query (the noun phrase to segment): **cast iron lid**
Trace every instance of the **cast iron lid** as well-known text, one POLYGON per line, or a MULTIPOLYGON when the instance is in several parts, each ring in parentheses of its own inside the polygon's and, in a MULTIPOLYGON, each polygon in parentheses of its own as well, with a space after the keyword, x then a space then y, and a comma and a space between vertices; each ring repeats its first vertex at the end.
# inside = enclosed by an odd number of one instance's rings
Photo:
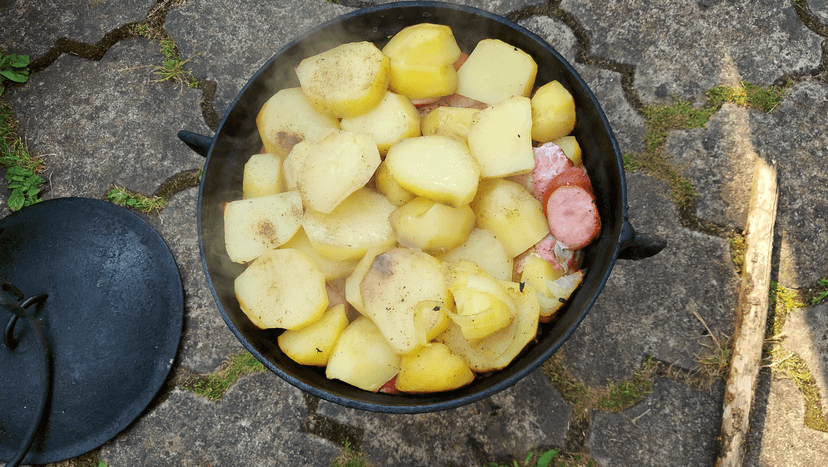
POLYGON ((0 220, 0 283, 4 306, 0 307, 0 325, 6 328, 0 354, 0 460, 7 462, 20 451, 27 435, 38 422, 38 408, 47 393, 44 417, 23 462, 28 463, 51 463, 78 456, 107 442, 138 417, 154 398, 169 374, 180 341, 183 317, 183 290, 179 272, 170 250, 158 233, 138 215, 106 201, 82 198, 58 198, 29 206, 0 220), (52 375, 43 375, 44 356, 52 375), (40 340, 44 337, 46 345, 45 355, 40 340))

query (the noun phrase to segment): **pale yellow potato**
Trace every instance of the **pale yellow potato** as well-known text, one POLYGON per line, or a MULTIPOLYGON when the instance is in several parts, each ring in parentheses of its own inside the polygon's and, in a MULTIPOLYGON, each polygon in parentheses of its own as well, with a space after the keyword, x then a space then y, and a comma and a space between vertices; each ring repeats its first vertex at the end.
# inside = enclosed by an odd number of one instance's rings
POLYGON ((428 113, 421 121, 421 131, 423 135, 440 135, 451 136, 464 142, 468 142, 468 132, 474 117, 479 111, 479 109, 455 107, 441 106, 428 113))
POLYGON ((455 323, 459 325, 465 338, 471 340, 480 339, 508 326, 514 318, 517 312, 515 304, 511 297, 505 292, 498 281, 477 267, 473 267, 465 262, 444 264, 444 275, 448 277, 447 282, 455 304, 456 312, 448 311, 449 316, 455 323))
POLYGON ((369 248, 386 245, 392 245, 396 242, 394 234, 387 218, 396 207, 389 203, 382 194, 368 188, 361 188, 343 201, 329 214, 308 210, 302 220, 302 226, 313 246, 320 254, 332 259, 342 261, 358 260, 364 256, 369 248))
POLYGON ((327 257, 319 253, 312 245, 303 228, 300 228, 294 236, 284 244, 280 248, 291 248, 299 250, 307 254, 316 266, 324 275, 327 282, 332 282, 350 275, 354 270, 358 264, 358 260, 335 260, 327 257))
POLYGON ((437 254, 438 258, 445 262, 464 260, 473 261, 486 271, 494 278, 501 280, 511 280, 513 268, 513 258, 506 251, 502 243, 488 230, 475 228, 469 235, 464 243, 443 254, 437 254))
POLYGON ((302 141, 294 145, 292 149, 282 164, 282 174, 286 191, 297 191, 297 179, 298 175, 302 169, 305 160, 310 153, 311 145, 309 141, 302 141))
POLYGON ((406 96, 389 92, 385 93, 383 100, 375 107, 369 111, 358 116, 349 118, 343 118, 340 123, 342 129, 352 132, 358 132, 370 134, 375 142, 380 154, 385 155, 392 144, 404 138, 420 136, 420 115, 417 109, 406 96))
POLYGON ((314 109, 325 114, 340 118, 352 117, 366 112, 376 106, 382 99, 390 83, 390 60, 371 42, 363 41, 343 44, 334 48, 302 60, 295 70, 303 92, 314 109))
POLYGON ((365 317, 359 317, 354 321, 341 333, 326 367, 326 377, 330 379, 337 379, 367 391, 375 392, 396 375, 400 369, 400 358, 394 351, 377 327, 371 320, 365 317))
POLYGON ((310 209, 323 213, 330 213, 344 200, 354 192, 361 188, 370 180, 381 161, 379 152, 372 136, 366 133, 355 133, 347 131, 336 131, 319 140, 308 143, 308 151, 295 174, 290 174, 303 198, 304 205, 310 209))
POLYGON ((300 251, 292 249, 276 249, 261 255, 237 277, 234 283, 235 293, 241 308, 254 325, 262 329, 273 328, 300 329, 320 319, 329 304, 325 284, 325 277, 316 267, 308 256, 300 251))
POLYGON ((547 283, 549 281, 555 281, 563 276, 563 271, 556 268, 550 263, 546 261, 534 254, 531 254, 526 257, 520 279, 520 281, 531 285, 539 297, 539 301, 541 309, 539 314, 543 318, 548 318, 555 314, 562 304, 557 297, 553 296, 549 290, 547 283))
POLYGON ((256 118, 257 127, 266 152, 272 153, 284 158, 289 154, 294 145, 301 141, 308 140, 314 140, 324 136, 329 132, 340 128, 338 119, 315 110, 311 105, 300 88, 296 87, 281 90, 272 96, 262 107, 256 118))
POLYGON ((226 251, 231 260, 238 263, 249 262, 268 251, 277 248, 289 240, 298 230, 303 220, 303 208, 299 192, 292 191, 254 198, 234 201, 227 203, 224 210, 224 226, 226 251))
POLYGON ((475 224, 475 216, 470 207, 466 205, 456 208, 435 202, 427 198, 417 197, 394 211, 389 217, 389 221, 396 235, 398 243, 409 248, 416 248, 431 254, 449 250, 463 243, 474 228, 475 224))
POLYGON ((520 254, 537 243, 549 233, 549 227, 540 202, 521 185, 512 181, 500 178, 481 181, 477 195, 470 205, 477 217, 477 227, 491 231, 503 245, 508 255, 513 258, 520 254))
POLYGON ((392 58, 390 65, 390 87, 394 92, 404 95, 411 99, 421 99, 451 95, 457 90, 458 74, 453 64, 437 65, 412 63, 392 58))
POLYGON ((378 168, 375 174, 375 181, 377 189, 387 198, 390 203, 396 206, 402 206, 416 197, 415 194, 403 188, 396 180, 387 168, 387 164, 383 161, 378 168))
POLYGON ((471 154, 467 145, 451 137, 435 135, 404 139, 390 148, 385 160, 388 170, 401 187, 413 193, 454 207, 459 207, 469 203, 476 193, 480 172, 480 167, 471 154))
POLYGON ((243 176, 243 198, 246 199, 270 195, 283 192, 285 187, 282 175, 282 166, 283 158, 271 153, 265 153, 252 155, 244 167, 243 176))
POLYGON ((538 298, 541 309, 541 313, 540 317, 541 321, 547 321, 565 304, 567 300, 583 280, 583 271, 578 271, 546 282, 545 294, 538 293, 538 298))
POLYGON ((400 355, 406 354, 426 343, 424 330, 416 328, 417 323, 414 318, 415 305, 426 300, 445 302, 447 290, 439 260, 421 251, 407 248, 394 248, 375 257, 370 268, 360 284, 360 289, 366 316, 374 322, 395 352, 400 355))
POLYGON ((281 350, 290 358, 299 364, 317 366, 326 366, 336 343, 343 330, 348 326, 349 322, 346 312, 346 305, 338 304, 327 309, 319 320, 298 330, 286 330, 276 339, 281 350))
POLYGON ((372 266, 373 261, 376 256, 391 249, 394 245, 382 245, 368 249, 366 253, 359 261, 357 265, 349 276, 345 279, 345 297, 348 303, 359 312, 364 315, 365 313, 360 286, 363 279, 372 266))
POLYGON ((540 310, 536 294, 533 288, 529 285, 522 286, 516 283, 504 280, 501 284, 503 288, 512 298, 517 308, 517 316, 509 326, 479 340, 469 341, 463 335, 458 325, 453 323, 438 337, 437 341, 445 344, 456 354, 463 358, 473 371, 479 373, 502 369, 511 363, 524 347, 536 337, 540 310))
POLYGON ((411 393, 428 393, 452 390, 466 385, 472 382, 475 376, 463 359, 453 353, 445 344, 435 343, 429 346, 420 348, 410 355, 402 356, 400 364, 400 370, 395 381, 395 386, 399 391, 411 393))
POLYGON ((425 332, 424 342, 430 342, 433 340, 446 329, 451 321, 446 311, 447 307, 444 303, 432 300, 426 300, 418 303, 414 308, 414 312, 415 326, 417 330, 423 329, 425 332))
POLYGON ((571 135, 569 136, 565 136, 552 142, 560 147, 561 147, 567 157, 572 161, 573 165, 578 166, 582 166, 582 151, 576 137, 571 135))
POLYGON ((461 50, 457 44, 452 31, 448 26, 429 23, 422 23, 409 26, 396 33, 383 48, 382 52, 391 59, 396 59, 415 64, 447 65, 452 64, 458 60, 461 54, 461 50))
POLYGON ((466 61, 458 71, 457 93, 464 96, 492 105, 514 96, 529 96, 533 87, 537 73, 537 65, 530 55, 521 50, 498 39, 486 39, 479 42, 466 61))
POLYGON ((529 97, 514 96, 480 111, 474 116, 468 132, 468 145, 472 155, 481 167, 480 178, 506 177, 531 172, 535 165, 531 134, 532 126, 532 111, 529 97))
POLYGON ((552 81, 537 89, 531 99, 532 117, 532 138, 540 143, 544 143, 561 138, 572 132, 576 123, 576 115, 574 99, 567 89, 557 81, 552 81))

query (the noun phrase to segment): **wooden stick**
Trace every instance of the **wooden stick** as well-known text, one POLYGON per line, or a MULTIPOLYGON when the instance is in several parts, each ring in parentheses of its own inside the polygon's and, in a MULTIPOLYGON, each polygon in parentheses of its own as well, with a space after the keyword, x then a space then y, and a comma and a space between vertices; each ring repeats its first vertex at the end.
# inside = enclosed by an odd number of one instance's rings
POLYGON ((759 157, 755 166, 746 231, 746 249, 736 321, 733 356, 725 390, 722 425, 719 440, 719 454, 716 467, 741 467, 760 363, 767 319, 773 237, 778 197, 777 167, 759 157))

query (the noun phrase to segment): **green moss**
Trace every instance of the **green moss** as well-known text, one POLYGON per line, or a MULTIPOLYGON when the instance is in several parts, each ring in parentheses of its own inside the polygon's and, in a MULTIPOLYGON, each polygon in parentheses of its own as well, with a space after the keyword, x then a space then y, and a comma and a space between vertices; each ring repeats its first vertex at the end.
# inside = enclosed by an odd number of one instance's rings
POLYGON ((760 87, 745 81, 740 81, 740 86, 717 86, 713 88, 706 93, 709 105, 715 108, 719 108, 724 102, 730 102, 739 105, 760 110, 767 113, 772 112, 778 105, 784 95, 785 91, 793 84, 790 80, 783 86, 770 86, 766 88, 760 87))
POLYGON ((371 465, 367 460, 366 456, 362 451, 355 450, 351 447, 350 442, 346 440, 343 444, 341 451, 340 457, 339 457, 333 461, 332 467, 370 467, 371 465))
POLYGON ((249 374, 266 371, 264 365, 248 352, 243 352, 231 357, 215 372, 186 383, 182 385, 182 388, 193 392, 200 396, 206 397, 213 401, 220 400, 228 389, 242 376, 249 374))
POLYGON ((737 274, 741 275, 744 265, 746 245, 744 235, 738 234, 730 234, 728 237, 730 248, 731 259, 736 269, 737 274))

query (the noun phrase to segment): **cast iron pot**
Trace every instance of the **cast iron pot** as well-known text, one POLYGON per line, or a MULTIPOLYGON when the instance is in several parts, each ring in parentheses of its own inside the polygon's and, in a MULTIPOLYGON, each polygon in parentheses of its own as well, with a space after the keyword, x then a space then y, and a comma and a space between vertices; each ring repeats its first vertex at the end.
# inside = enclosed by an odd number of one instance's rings
POLYGON ((300 37, 282 49, 253 76, 230 106, 213 138, 182 131, 178 137, 207 158, 200 189, 198 218, 199 240, 204 269, 219 309, 228 326, 245 347, 270 370, 293 385, 323 399, 346 406, 371 411, 391 413, 422 413, 454 408, 488 397, 513 385, 553 355, 574 331, 596 301, 609 276, 616 259, 641 259, 655 254, 664 247, 664 242, 654 237, 636 234, 627 219, 626 186, 620 151, 607 119, 592 92, 570 64, 541 38, 507 19, 474 8, 434 2, 403 2, 358 10, 335 19, 300 37), (573 133, 582 147, 584 163, 592 181, 603 228, 599 238, 585 249, 584 265, 587 271, 581 285, 553 321, 540 326, 538 336, 506 369, 476 378, 470 385, 454 391, 427 395, 394 395, 368 392, 325 377, 324 370, 297 364, 287 357, 276 344, 280 330, 260 330, 249 321, 240 308, 234 294, 234 280, 246 267, 230 261, 224 247, 222 204, 242 198, 243 166, 250 156, 261 151, 262 145, 255 122, 259 110, 266 100, 280 89, 299 86, 293 69, 304 58, 349 41, 373 41, 381 48, 388 39, 403 27, 422 22, 442 23, 451 27, 462 50, 470 52, 478 41, 487 38, 498 38, 529 53, 539 64, 537 84, 557 79, 574 95, 577 111, 577 124, 573 133))

